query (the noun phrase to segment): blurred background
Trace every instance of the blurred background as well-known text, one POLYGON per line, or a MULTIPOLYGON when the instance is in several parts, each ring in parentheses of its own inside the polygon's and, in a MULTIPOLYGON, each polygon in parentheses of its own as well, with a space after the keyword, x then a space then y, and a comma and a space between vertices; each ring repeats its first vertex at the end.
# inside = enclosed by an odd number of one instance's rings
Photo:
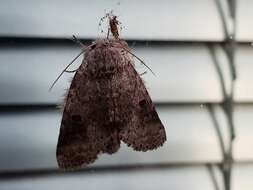
MULTIPOLYGON (((253 0, 247 0, 141 0, 137 1, 131 0, 90 1, 86 0, 22 0, 0 0, 0 7, 0 125, 0 189, 120 189, 128 189, 223 190, 253 190, 253 184, 253 84, 253 47, 251 43, 253 39, 253 0), (61 112, 56 106, 62 102, 63 96, 74 74, 64 74, 49 93, 49 87, 63 69, 80 51, 80 47, 70 40, 74 33, 84 44, 89 44, 98 37, 105 37, 107 33, 100 33, 99 20, 112 9, 122 24, 121 38, 127 40, 133 52, 152 68, 156 76, 149 72, 143 76, 148 90, 155 104, 160 117, 166 128, 167 140, 163 147, 151 152, 136 152, 122 144, 118 153, 111 155, 100 155, 98 160, 86 169, 74 172, 63 172, 58 169, 55 154, 61 118, 61 112)), ((135 63, 137 71, 142 72, 146 70, 136 59, 135 63)), ((80 65, 82 56, 70 68, 75 69, 80 65)))

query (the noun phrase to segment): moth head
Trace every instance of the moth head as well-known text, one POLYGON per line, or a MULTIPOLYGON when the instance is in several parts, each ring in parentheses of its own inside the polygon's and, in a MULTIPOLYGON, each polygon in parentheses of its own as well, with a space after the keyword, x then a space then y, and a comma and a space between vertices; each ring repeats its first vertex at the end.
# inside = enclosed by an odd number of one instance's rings
POLYGON ((113 15, 108 17, 110 18, 109 19, 110 25, 113 24, 114 25, 118 25, 119 23, 118 19, 117 21, 117 16, 113 15))

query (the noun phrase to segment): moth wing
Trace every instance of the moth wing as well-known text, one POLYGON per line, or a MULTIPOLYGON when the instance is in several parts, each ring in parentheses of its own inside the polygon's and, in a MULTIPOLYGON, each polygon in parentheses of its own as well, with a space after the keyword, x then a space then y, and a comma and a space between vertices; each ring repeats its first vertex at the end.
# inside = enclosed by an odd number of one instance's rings
POLYGON ((102 105, 105 103, 102 97, 96 96, 100 90, 95 80, 90 80, 85 71, 84 64, 82 64, 73 79, 68 93, 65 105, 61 124, 56 153, 58 164, 60 168, 70 169, 79 168, 95 161, 98 154, 104 152, 112 154, 117 151, 120 146, 120 141, 118 135, 118 131, 113 123, 106 123, 107 117, 106 110, 102 110, 107 107, 102 105))
MULTIPOLYGON (((120 136, 121 140, 125 142, 129 146, 138 151, 145 151, 155 149, 162 145, 166 140, 166 135, 164 127, 157 113, 150 97, 145 87, 143 82, 138 73, 137 73, 132 65, 129 65, 125 70, 125 75, 124 80, 125 86, 132 86, 133 91, 128 94, 123 102, 127 102, 132 108, 132 113, 128 123, 122 129, 120 132, 120 136)), ((124 93, 127 91, 126 89, 124 93)))

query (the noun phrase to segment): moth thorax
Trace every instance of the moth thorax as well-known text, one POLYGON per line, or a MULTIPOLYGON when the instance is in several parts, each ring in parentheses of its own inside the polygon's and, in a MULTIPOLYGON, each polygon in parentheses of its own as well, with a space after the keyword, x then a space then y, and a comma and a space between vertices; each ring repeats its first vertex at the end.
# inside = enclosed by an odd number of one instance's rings
POLYGON ((97 79, 109 79, 113 77, 113 76, 122 72, 122 68, 115 64, 108 64, 110 65, 103 64, 100 64, 96 65, 95 67, 95 65, 89 70, 89 74, 92 78, 97 79))

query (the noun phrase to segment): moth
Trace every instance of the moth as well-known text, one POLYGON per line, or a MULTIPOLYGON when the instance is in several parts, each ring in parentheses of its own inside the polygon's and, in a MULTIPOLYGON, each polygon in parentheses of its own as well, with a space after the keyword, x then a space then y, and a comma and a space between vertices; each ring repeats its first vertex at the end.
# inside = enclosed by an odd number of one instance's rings
POLYGON ((108 33, 113 34, 111 38, 98 39, 89 46, 85 48, 83 52, 84 56, 82 63, 75 73, 68 92, 63 112, 56 154, 59 167, 66 169, 72 169, 84 167, 96 160, 99 154, 104 153, 112 154, 119 151, 121 140, 136 151, 146 151, 158 148, 166 141, 166 135, 164 127, 157 113, 149 95, 140 76, 135 69, 132 56, 138 57, 131 53, 126 41, 120 39, 117 27, 118 23, 116 16, 107 15, 109 19, 109 26, 108 33))

